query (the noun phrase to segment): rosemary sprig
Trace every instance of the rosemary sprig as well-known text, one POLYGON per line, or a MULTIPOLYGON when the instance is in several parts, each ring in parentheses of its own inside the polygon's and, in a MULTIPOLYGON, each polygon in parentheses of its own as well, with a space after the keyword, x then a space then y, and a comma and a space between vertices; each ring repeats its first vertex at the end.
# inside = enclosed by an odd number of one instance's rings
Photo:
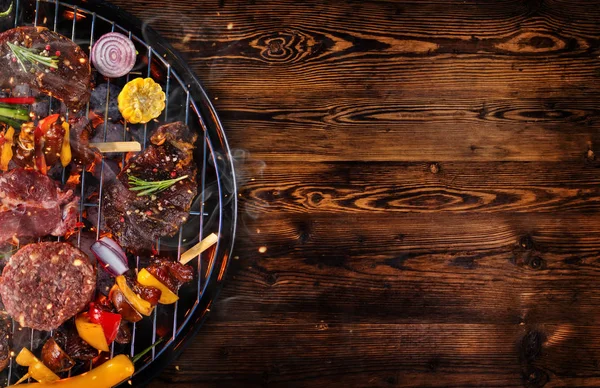
POLYGON ((27 71, 25 63, 30 63, 33 65, 40 64, 54 69, 58 69, 58 57, 54 56, 45 56, 35 53, 33 49, 20 46, 14 44, 10 42, 6 42, 14 55, 17 59, 23 70, 27 71))
POLYGON ((189 177, 188 175, 182 176, 174 179, 159 181, 146 181, 138 178, 132 175, 128 175, 128 181, 131 191, 138 191, 137 196, 142 196, 161 192, 167 189, 176 183, 189 177))
POLYGON ((0 12, 0 17, 5 17, 10 15, 13 9, 13 2, 11 2, 8 9, 6 11, 2 12, 0 12))

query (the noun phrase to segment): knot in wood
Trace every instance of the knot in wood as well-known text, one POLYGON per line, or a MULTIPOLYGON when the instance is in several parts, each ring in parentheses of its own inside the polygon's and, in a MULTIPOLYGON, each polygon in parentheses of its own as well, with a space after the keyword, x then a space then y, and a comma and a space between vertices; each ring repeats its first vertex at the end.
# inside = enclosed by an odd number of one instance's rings
POLYGON ((429 169, 431 173, 436 174, 439 172, 440 172, 441 167, 440 167, 439 163, 435 162, 430 164, 429 169))
POLYGON ((303 58, 309 54, 310 49, 314 44, 313 38, 301 32, 295 31, 281 31, 268 35, 262 36, 251 42, 251 46, 259 50, 262 59, 269 62, 282 63, 286 63, 295 62, 303 58))

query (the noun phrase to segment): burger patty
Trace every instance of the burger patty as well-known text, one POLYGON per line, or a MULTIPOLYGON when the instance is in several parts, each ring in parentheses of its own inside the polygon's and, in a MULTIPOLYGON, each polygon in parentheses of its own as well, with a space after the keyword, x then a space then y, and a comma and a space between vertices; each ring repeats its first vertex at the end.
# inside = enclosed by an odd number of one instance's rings
POLYGON ((96 273, 87 256, 83 251, 67 243, 61 242, 44 242, 26 245, 13 255, 4 269, 0 281, 0 295, 6 310, 21 326, 46 331, 55 329, 78 312, 82 310, 93 297, 96 284, 96 273))

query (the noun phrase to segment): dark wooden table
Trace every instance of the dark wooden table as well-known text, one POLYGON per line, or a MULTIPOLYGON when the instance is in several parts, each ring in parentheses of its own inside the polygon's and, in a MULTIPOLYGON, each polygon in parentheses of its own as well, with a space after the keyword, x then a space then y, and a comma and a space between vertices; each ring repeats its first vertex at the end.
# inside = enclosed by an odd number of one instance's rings
POLYGON ((236 257, 229 270, 227 282, 204 327, 184 354, 151 387, 274 386, 383 386, 600 386, 600 162, 595 159, 600 147, 600 2, 583 0, 355 1, 197 0, 191 1, 113 0, 161 32, 183 53, 213 98, 238 159, 241 205, 236 257))

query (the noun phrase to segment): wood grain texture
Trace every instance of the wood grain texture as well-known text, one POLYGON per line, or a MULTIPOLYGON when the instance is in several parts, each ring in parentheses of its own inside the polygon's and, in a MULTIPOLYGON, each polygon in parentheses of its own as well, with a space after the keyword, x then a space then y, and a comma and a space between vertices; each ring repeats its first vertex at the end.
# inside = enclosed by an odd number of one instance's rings
POLYGON ((239 238, 227 282, 206 323, 185 353, 159 377, 152 387, 274 386, 289 387, 523 387, 600 386, 600 314, 600 163, 595 159, 600 149, 600 2, 563 0, 303 1, 264 0, 176 1, 166 6, 158 0, 113 1, 143 19, 173 43, 196 72, 218 110, 236 157, 240 191, 239 238))

